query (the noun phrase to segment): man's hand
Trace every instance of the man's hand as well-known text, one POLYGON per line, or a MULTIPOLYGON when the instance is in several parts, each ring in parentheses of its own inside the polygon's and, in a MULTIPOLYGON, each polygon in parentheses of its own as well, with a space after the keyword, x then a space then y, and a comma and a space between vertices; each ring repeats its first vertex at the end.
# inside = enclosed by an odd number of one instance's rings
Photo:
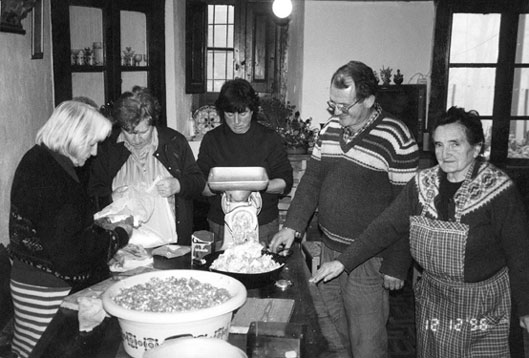
POLYGON ((295 238, 295 230, 285 227, 275 234, 269 246, 271 252, 276 252, 281 251, 286 249, 290 249, 295 238))
POLYGON ((520 317, 520 326, 526 330, 529 334, 529 315, 524 316, 520 317))
POLYGON ((322 280, 325 282, 329 281, 338 276, 343 272, 345 268, 343 264, 336 260, 334 261, 327 262, 321 265, 321 266, 309 281, 311 283, 317 283, 322 280))
POLYGON ((160 196, 164 197, 168 197, 172 195, 176 194, 180 192, 181 188, 179 181, 179 180, 173 177, 167 177, 162 179, 155 185, 160 196))
POLYGON ((401 289, 404 285, 404 280, 403 280, 387 275, 383 274, 384 282, 384 288, 388 289, 389 290, 397 290, 401 289))

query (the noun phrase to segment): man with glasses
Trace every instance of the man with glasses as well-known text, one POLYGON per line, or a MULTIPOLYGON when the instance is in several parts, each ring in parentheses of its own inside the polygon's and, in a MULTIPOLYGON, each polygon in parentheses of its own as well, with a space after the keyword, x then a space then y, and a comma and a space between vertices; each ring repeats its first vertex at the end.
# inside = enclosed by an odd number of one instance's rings
MULTIPOLYGON (((371 68, 359 61, 350 61, 335 72, 331 78, 330 99, 327 103, 331 117, 321 131, 305 173, 301 180, 289 209, 283 229, 275 235, 270 247, 274 251, 291 246, 296 237, 301 237, 314 211, 318 208, 318 222, 322 232, 321 263, 335 260, 356 237, 386 208, 415 173, 418 166, 418 146, 406 125, 382 109, 376 101, 377 81, 371 68)), ((349 355, 359 358, 388 357, 386 324, 389 314, 389 299, 388 290, 402 289, 411 261, 407 239, 403 239, 391 246, 350 272, 345 272, 335 279, 319 284, 320 292, 340 338, 340 342, 329 342, 332 347, 345 347, 349 355)))

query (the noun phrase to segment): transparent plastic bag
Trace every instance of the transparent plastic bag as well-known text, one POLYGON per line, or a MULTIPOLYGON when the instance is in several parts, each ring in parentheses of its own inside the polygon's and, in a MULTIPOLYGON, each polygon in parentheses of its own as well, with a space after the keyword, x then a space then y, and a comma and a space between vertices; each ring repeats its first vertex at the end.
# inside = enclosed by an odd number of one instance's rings
POLYGON ((141 185, 129 186, 124 186, 115 190, 112 195, 114 201, 99 212, 94 215, 95 220, 105 217, 109 219, 112 222, 122 220, 123 217, 132 216, 134 219, 134 227, 138 227, 143 223, 148 222, 154 212, 155 198, 156 193, 151 192, 145 185, 139 184, 141 185))

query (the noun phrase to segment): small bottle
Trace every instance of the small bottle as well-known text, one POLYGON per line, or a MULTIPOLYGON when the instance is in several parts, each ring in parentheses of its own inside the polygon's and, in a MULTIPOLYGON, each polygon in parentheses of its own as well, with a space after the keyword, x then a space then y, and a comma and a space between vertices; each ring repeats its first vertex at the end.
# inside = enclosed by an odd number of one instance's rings
POLYGON ((84 56, 85 58, 84 50, 79 50, 76 57, 76 65, 84 65, 84 56))
POLYGON ((95 65, 103 65, 104 63, 104 58, 102 44, 101 42, 95 42, 93 43, 93 47, 94 59, 95 65))

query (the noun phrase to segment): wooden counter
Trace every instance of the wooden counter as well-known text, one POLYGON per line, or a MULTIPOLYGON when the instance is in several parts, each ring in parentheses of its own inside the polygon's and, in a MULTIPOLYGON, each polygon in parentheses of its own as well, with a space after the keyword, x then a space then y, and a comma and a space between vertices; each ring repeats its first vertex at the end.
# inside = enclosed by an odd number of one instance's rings
MULTIPOLYGON (((51 323, 32 353, 31 357, 92 358, 121 358, 130 357, 124 352, 121 342, 120 330, 116 317, 106 318, 102 324, 89 333, 79 332, 78 327, 77 311, 61 308, 51 323)), ((291 299, 295 301, 293 313, 290 322, 306 325, 305 346, 305 355, 301 358, 315 358, 327 350, 327 344, 321 332, 308 281, 310 274, 303 258, 299 244, 295 245, 293 255, 289 258, 280 278, 289 280, 294 284, 289 288, 283 291, 273 284, 261 288, 248 290, 248 297, 265 298, 278 298, 291 299)), ((191 267, 190 256, 186 254, 184 258, 168 259, 156 257, 154 267, 160 269, 185 269, 191 267)), ((231 334, 229 339, 231 343, 246 351, 246 334, 231 334)))

